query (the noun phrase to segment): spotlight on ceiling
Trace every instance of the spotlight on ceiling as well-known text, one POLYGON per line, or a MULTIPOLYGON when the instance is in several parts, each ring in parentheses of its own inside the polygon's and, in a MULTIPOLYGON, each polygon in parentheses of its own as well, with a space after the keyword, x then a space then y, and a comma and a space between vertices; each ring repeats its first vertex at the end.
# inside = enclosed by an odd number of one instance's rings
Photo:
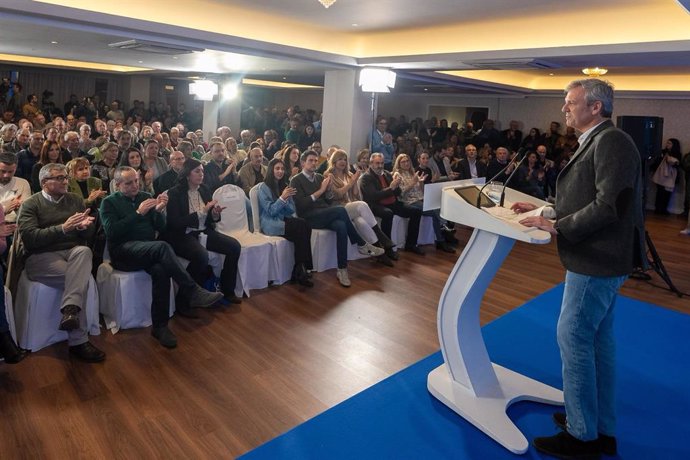
POLYGON ((215 82, 208 80, 198 80, 190 83, 189 88, 190 95, 195 95, 195 100, 208 101, 212 101, 214 97, 218 94, 218 86, 215 82))

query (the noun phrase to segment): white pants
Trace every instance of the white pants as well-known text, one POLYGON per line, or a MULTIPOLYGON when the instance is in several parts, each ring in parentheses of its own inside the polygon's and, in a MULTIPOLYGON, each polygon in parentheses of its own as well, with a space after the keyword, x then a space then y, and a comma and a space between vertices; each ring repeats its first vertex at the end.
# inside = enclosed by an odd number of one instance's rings
POLYGON ((378 224, 377 223, 376 219, 366 202, 362 201, 354 201, 346 204, 345 208, 352 222, 360 236, 367 242, 371 244, 376 243, 378 239, 372 227, 378 224))

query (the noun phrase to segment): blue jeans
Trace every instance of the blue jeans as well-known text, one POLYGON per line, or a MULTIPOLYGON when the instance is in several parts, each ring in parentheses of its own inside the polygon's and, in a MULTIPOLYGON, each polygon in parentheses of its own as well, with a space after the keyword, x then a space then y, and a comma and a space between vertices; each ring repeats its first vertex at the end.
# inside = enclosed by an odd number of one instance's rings
POLYGON ((339 269, 347 268, 348 252, 348 245, 350 241, 360 246, 365 244, 365 241, 360 237, 351 221, 347 212, 343 206, 329 206, 331 207, 315 209, 303 217, 313 229, 329 229, 335 231, 337 240, 337 264, 339 269))
POLYGON ((583 441, 596 440, 599 434, 613 436, 615 431, 615 344, 613 327, 615 302, 618 291, 628 275, 612 277, 595 277, 567 271, 562 306, 557 328, 557 335, 563 366, 563 379, 565 406, 567 418, 567 429, 570 434, 583 441))

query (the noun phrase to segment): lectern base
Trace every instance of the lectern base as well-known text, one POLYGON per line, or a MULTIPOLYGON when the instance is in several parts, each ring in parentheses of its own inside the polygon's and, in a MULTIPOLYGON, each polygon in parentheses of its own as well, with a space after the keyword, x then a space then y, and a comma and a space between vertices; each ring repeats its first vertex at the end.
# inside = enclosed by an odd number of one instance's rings
POLYGON ((557 405, 564 405, 562 391, 549 386, 503 367, 492 363, 500 388, 495 389, 494 395, 482 397, 474 395, 471 390, 452 380, 445 363, 428 374, 427 386, 430 393, 458 414, 467 420, 507 449, 514 453, 519 454, 526 452, 529 446, 529 442, 506 414, 507 407, 514 402, 525 400, 557 405))

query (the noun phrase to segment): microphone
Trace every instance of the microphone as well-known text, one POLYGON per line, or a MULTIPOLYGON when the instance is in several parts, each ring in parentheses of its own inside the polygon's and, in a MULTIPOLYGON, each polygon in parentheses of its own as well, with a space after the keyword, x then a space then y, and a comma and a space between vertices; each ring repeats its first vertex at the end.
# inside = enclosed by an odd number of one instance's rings
POLYGON ((524 162, 528 155, 525 154, 519 161, 516 165, 515 169, 514 170, 507 179, 503 186, 501 193, 499 204, 500 207, 503 207, 505 198, 505 190, 508 184, 513 177, 517 172, 522 163, 524 162))
POLYGON ((481 187, 477 198, 476 207, 481 209, 481 197, 484 189, 492 182, 509 168, 522 153, 524 158, 525 149, 521 147, 518 151, 515 157, 510 160, 501 170, 490 179, 481 187))

